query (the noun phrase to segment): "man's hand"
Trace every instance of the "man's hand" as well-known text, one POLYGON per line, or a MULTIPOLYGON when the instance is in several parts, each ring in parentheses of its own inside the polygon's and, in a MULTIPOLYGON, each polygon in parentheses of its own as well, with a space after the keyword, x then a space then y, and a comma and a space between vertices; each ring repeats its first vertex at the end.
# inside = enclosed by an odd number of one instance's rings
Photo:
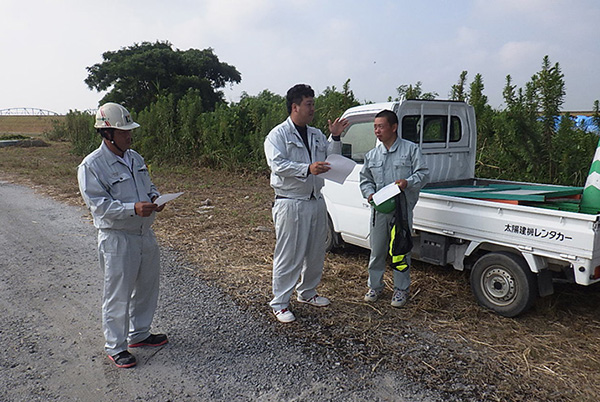
POLYGON ((331 120, 328 120, 328 125, 330 133, 334 136, 339 136, 343 131, 345 129, 348 127, 349 123, 346 119, 338 118, 332 123, 331 120))
POLYGON ((135 203, 135 211, 136 215, 143 217, 147 217, 151 215, 158 207, 157 205, 150 202, 145 201, 143 202, 139 202, 135 203))
MULTIPOLYGON (((164 208, 166 204, 163 204, 161 205, 156 208, 156 212, 161 212, 164 208)), ((152 199, 153 204, 154 202, 154 201, 159 197, 155 196, 152 199)))
POLYGON ((408 183, 406 179, 399 179, 398 181, 397 179, 395 183, 400 187, 401 190, 407 189, 406 188, 408 185, 408 183))
POLYGON ((330 168, 330 164, 327 162, 321 161, 319 162, 315 162, 310 165, 309 168, 311 174, 316 175, 326 172, 331 169, 330 168))

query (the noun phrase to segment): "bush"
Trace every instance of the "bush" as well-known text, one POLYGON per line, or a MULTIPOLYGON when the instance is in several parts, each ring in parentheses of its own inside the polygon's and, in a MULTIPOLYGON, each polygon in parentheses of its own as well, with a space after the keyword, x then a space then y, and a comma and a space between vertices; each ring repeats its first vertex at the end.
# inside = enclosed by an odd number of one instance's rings
POLYGON ((66 116, 64 122, 53 120, 53 128, 49 131, 45 133, 46 138, 57 141, 64 140, 69 140, 72 146, 71 149, 74 154, 81 156, 85 156, 94 150, 100 145, 101 139, 94 128, 94 118, 89 113, 71 110, 66 116))

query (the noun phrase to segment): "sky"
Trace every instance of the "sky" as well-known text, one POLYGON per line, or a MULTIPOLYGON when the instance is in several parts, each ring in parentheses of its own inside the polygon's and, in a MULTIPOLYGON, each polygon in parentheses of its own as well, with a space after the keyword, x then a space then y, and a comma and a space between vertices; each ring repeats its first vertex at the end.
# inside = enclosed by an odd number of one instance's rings
POLYGON ((283 96, 293 84, 308 83, 319 95, 328 87, 342 88, 347 79, 355 96, 360 102, 379 102, 397 96, 397 86, 422 82, 423 92, 437 92, 440 99, 445 99, 463 71, 468 71, 468 85, 476 74, 481 74, 490 106, 496 109, 504 108, 502 94, 508 74, 516 87, 522 87, 541 69, 543 57, 547 54, 552 64, 559 63, 567 87, 563 111, 592 110, 594 101, 600 99, 600 2, 596 0, 319 0, 128 0, 124 1, 52 0, 3 0, 0 9, 0 109, 27 107, 44 109, 63 114, 71 110, 95 109, 104 93, 89 89, 84 81, 88 73, 86 68, 103 61, 102 54, 144 42, 168 41, 179 50, 212 48, 221 61, 235 66, 242 76, 242 82, 222 88, 227 102, 238 102, 243 91, 253 97, 265 89, 283 96))

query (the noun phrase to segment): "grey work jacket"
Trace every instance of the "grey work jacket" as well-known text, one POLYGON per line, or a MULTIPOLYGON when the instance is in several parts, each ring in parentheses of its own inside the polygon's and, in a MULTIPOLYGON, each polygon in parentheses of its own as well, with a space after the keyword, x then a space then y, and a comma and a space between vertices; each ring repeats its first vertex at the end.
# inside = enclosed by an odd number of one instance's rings
POLYGON ((102 142, 101 146, 86 157, 78 167, 78 181, 81 194, 93 217, 95 227, 99 229, 107 229, 120 230, 136 234, 146 234, 154 220, 155 213, 148 217, 136 216, 134 204, 138 202, 145 201, 151 202, 152 198, 160 195, 150 178, 148 170, 143 158, 136 152, 132 150, 127 150, 131 166, 127 166, 123 160, 119 158, 102 142))
POLYGON ((264 144, 264 149, 268 165, 271 169, 270 183, 276 195, 288 198, 308 200, 313 195, 317 198, 321 197, 320 191, 324 184, 324 179, 308 173, 308 169, 311 163, 325 160, 329 154, 341 154, 341 141, 328 141, 325 135, 317 128, 307 126, 307 133, 310 150, 310 155, 290 117, 284 122, 273 128, 266 138, 264 144))
POLYGON ((398 137, 388 151, 382 142, 366 154, 364 164, 360 174, 360 188, 364 199, 387 185, 401 179, 406 179, 408 183, 407 188, 403 190, 406 196, 410 224, 412 225, 412 210, 417 203, 420 190, 427 182, 429 177, 429 170, 420 149, 417 144, 398 137))

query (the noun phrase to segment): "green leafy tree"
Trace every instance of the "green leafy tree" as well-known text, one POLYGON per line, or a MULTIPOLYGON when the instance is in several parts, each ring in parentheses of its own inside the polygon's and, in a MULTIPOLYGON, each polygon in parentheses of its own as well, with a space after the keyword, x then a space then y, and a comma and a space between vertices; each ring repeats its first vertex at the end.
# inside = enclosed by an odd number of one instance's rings
POLYGON ((467 97, 466 87, 467 77, 468 71, 462 71, 458 83, 452 86, 452 88, 449 97, 452 100, 461 101, 465 101, 467 97))
POLYGON ((600 102, 599 100, 595 100, 593 107, 593 111, 592 120, 595 127, 595 128, 599 134, 600 132, 600 102))
MULTIPOLYGON (((544 161, 548 169, 547 173, 550 179, 554 177, 558 168, 554 154, 553 137, 556 133, 558 120, 561 107, 564 102, 565 88, 564 77, 558 63, 551 65, 549 58, 547 54, 543 59, 541 71, 536 74, 532 77, 532 84, 537 104, 537 110, 540 116, 542 128, 542 134, 544 141, 544 161)), ((555 151, 562 152, 560 149, 555 151)))
POLYGON ((99 103, 104 103, 110 101, 120 103, 133 111, 141 111, 157 100, 159 96, 172 94, 177 102, 191 89, 197 90, 201 96, 203 109, 209 111, 215 109, 216 104, 224 102, 221 88, 228 84, 241 82, 241 74, 231 65, 221 62, 210 48, 202 50, 192 49, 184 51, 173 49, 171 43, 158 41, 154 43, 144 42, 115 51, 108 51, 103 54, 103 62, 87 67, 88 75, 85 81, 89 88, 99 91, 110 90, 99 103))
POLYGON ((311 124, 321 129, 321 131, 327 135, 329 134, 328 125, 328 120, 334 121, 336 118, 340 117, 346 109, 360 104, 355 97, 353 92, 350 88, 350 79, 347 79, 342 88, 341 92, 334 86, 326 88, 321 95, 316 96, 315 101, 316 108, 314 121, 311 124))
POLYGON ((394 99, 397 101, 415 99, 429 100, 433 100, 437 98, 438 93, 434 92, 423 92, 422 87, 422 82, 418 81, 414 86, 411 84, 398 86, 397 91, 398 97, 394 99))

